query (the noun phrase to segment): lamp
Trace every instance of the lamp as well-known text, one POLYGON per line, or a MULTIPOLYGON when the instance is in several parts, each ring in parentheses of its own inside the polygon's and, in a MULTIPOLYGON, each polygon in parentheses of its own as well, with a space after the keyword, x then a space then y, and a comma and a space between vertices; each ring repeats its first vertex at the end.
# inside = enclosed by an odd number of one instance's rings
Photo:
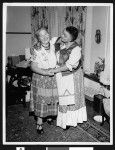
POLYGON ((30 59, 32 56, 30 52, 30 48, 25 48, 25 58, 26 60, 30 60, 30 59))

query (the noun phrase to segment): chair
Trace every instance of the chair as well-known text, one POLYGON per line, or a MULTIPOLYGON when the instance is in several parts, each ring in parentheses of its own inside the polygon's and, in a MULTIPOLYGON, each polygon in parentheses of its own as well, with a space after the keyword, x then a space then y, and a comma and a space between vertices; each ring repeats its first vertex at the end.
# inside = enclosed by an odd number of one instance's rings
POLYGON ((103 116, 103 119, 105 116, 107 121, 109 124, 110 116, 110 98, 104 98, 103 101, 103 105, 105 113, 103 116))
MULTIPOLYGON (((23 68, 16 68, 15 70, 11 70, 13 71, 9 73, 13 74, 12 75, 9 81, 6 78, 7 83, 6 81, 6 101, 7 105, 10 104, 14 104, 22 101, 24 107, 26 107, 26 99, 27 91, 31 90, 30 89, 30 85, 32 73, 30 69, 28 68, 24 68, 24 71, 23 68)), ((7 71, 6 72, 7 74, 7 71)))
POLYGON ((8 106, 13 104, 17 104, 21 102, 22 104, 23 102, 24 109, 26 106, 26 101, 25 100, 27 92, 26 93, 27 89, 26 88, 18 87, 17 87, 13 85, 6 84, 6 106, 8 106), (21 101, 22 99, 22 102, 21 101))
POLYGON ((105 124, 104 123, 104 117, 105 117, 107 122, 109 123, 110 121, 109 122, 110 118, 110 85, 106 85, 104 88, 104 94, 105 92, 104 96, 105 94, 105 98, 103 98, 102 105, 103 103, 102 108, 102 121, 101 125, 105 124))
POLYGON ((7 63, 8 67, 16 67, 14 66, 20 62, 20 57, 18 56, 8 56, 8 65, 7 63))
POLYGON ((16 104, 22 103, 24 108, 26 108, 26 97, 27 93, 26 90, 27 92, 26 88, 24 88, 20 87, 20 88, 10 84, 6 83, 6 99, 5 97, 6 101, 6 117, 8 114, 8 106, 16 104))
POLYGON ((17 67, 17 63, 18 65, 21 60, 22 63, 25 58, 25 56, 24 55, 20 55, 18 56, 9 56, 8 58, 8 62, 6 72, 6 82, 7 80, 6 87, 6 107, 11 104, 15 104, 20 102, 23 103, 23 106, 26 107, 26 99, 27 91, 31 90, 30 89, 30 85, 32 73, 31 69, 29 67, 25 68, 17 67), (10 78, 8 82, 8 77, 10 77, 10 78))
POLYGON ((24 60, 25 60, 25 55, 19 55, 20 61, 20 62, 24 60))

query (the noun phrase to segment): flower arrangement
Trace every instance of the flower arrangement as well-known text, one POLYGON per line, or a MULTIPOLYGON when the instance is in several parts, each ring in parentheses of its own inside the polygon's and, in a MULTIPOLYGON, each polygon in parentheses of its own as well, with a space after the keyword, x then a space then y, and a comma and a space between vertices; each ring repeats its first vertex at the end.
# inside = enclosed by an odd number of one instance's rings
POLYGON ((103 58, 98 57, 100 61, 96 61, 95 64, 94 68, 94 72, 97 76, 98 78, 100 73, 102 71, 104 71, 105 65, 105 59, 103 58))

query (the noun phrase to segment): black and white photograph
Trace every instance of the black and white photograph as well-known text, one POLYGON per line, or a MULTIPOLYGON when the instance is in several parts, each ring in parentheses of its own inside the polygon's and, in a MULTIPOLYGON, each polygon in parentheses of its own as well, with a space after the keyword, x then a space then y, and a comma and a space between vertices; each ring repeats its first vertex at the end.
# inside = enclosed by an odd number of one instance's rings
MULTIPOLYGON (((30 145, 113 145, 113 62, 113 3, 4 3, 3 6, 3 85, 3 98, 2 102, 3 114, 3 137, 2 135, 3 145, 30 145)), ((93 147, 82 147, 84 148, 67 147, 71 150, 93 150, 93 147)), ((46 150, 54 150, 53 147, 47 147, 46 150)), ((62 150, 57 147, 57 150, 62 150)))

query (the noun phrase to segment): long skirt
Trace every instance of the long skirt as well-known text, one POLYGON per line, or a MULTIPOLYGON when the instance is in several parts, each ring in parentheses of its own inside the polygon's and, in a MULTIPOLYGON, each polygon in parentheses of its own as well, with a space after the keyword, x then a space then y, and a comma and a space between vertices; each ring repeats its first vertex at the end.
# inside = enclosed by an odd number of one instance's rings
POLYGON ((75 73, 70 75, 64 76, 60 75, 62 74, 57 74, 57 81, 59 97, 59 104, 58 111, 57 122, 57 126, 59 126, 63 128, 64 130, 66 127, 67 126, 72 126, 76 127, 77 125, 77 123, 83 123, 83 121, 87 121, 87 114, 85 101, 84 90, 83 72, 81 68, 79 68, 75 73))
POLYGON ((32 81, 31 83, 30 100, 30 111, 35 113, 35 115, 39 117, 56 116, 58 112, 58 108, 57 104, 59 100, 57 85, 56 80, 56 76, 51 77, 47 76, 43 76, 35 73, 33 73, 32 81))

